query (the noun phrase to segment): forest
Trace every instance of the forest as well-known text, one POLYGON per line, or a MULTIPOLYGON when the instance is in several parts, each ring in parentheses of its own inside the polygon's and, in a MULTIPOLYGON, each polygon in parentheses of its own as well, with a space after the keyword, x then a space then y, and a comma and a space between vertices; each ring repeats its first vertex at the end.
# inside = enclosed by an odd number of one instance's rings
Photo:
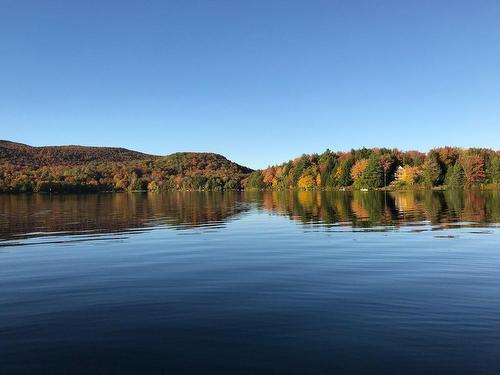
POLYGON ((219 154, 189 152, 177 153, 162 157, 144 154, 120 148, 85 147, 81 146, 34 147, 3 141, 0 144, 0 192, 9 193, 34 192, 50 192, 54 193, 71 192, 138 191, 191 190, 209 190, 213 191, 230 190, 242 190, 241 182, 252 170, 232 162, 219 154))
POLYGON ((393 189, 465 188, 478 187, 500 187, 500 152, 489 149, 479 148, 464 149, 455 147, 434 148, 427 153, 416 151, 401 151, 397 149, 375 148, 365 148, 343 152, 334 152, 327 150, 321 154, 305 154, 283 164, 252 172, 243 184, 246 189, 267 190, 276 190, 297 189, 301 190, 328 189, 393 189))
POLYGON ((121 148, 73 146, 58 146, 36 147, 0 140, 0 192, 6 193, 53 192, 156 191, 180 190, 185 191, 261 190, 316 190, 413 189, 500 188, 500 151, 481 148, 464 149, 455 147, 434 148, 427 153, 383 148, 363 148, 346 152, 327 150, 321 154, 306 154, 282 164, 255 171, 235 163, 218 154, 210 153, 181 152, 165 156, 150 155, 121 148))

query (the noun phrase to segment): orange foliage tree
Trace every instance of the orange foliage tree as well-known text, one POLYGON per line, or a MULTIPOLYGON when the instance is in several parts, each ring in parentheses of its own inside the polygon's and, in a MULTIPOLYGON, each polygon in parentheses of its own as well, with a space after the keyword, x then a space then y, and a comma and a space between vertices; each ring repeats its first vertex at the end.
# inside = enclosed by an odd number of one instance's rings
POLYGON ((460 161, 463 168, 465 181, 465 186, 470 187, 478 183, 483 182, 486 176, 485 172, 485 168, 484 158, 479 155, 474 154, 470 155, 464 155, 460 161))
POLYGON ((352 168, 351 172, 351 176, 354 181, 355 181, 360 177, 362 176, 365 171, 368 164, 368 159, 361 159, 356 162, 352 168))

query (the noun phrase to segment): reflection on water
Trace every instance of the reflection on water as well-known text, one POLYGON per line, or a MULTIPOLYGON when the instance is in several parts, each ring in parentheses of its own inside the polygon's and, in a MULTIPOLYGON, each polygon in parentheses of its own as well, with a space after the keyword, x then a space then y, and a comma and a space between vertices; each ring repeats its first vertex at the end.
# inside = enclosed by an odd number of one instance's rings
MULTIPOLYGON (((121 233, 162 226, 180 229, 196 227, 215 228, 222 226, 226 221, 249 209, 243 203, 238 194, 220 194, 184 193, 178 192, 165 194, 129 194, 49 195, 0 195, 0 240, 9 240, 47 236, 74 235, 88 234, 92 237, 94 233, 121 233)), ((3 245, 11 244, 9 241, 3 245)))
POLYGON ((432 224, 444 227, 451 223, 466 225, 497 223, 500 219, 500 196, 498 191, 458 191, 436 192, 424 191, 386 192, 357 192, 276 192, 268 193, 255 197, 261 208, 286 216, 303 223, 341 224, 356 227, 389 226, 400 226, 427 221, 432 224))
POLYGON ((224 226, 227 221, 236 219, 242 214, 256 208, 273 214, 286 216, 302 224, 309 224, 321 229, 331 229, 340 226, 378 230, 430 223, 432 229, 441 229, 449 227, 469 227, 500 222, 500 195, 498 191, 450 191, 444 192, 410 191, 406 192, 275 192, 216 193, 184 192, 158 194, 153 193, 141 194, 57 195, 0 195, 0 246, 22 244, 21 240, 35 237, 85 235, 82 239, 95 239, 94 234, 111 233, 133 233, 134 231, 165 227, 177 229, 197 228, 216 229, 224 226))

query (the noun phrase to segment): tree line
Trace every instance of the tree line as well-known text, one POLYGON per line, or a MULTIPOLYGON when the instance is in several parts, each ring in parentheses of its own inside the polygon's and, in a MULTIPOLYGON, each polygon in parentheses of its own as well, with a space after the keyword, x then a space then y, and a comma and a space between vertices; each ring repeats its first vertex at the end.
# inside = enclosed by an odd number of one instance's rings
POLYGON ((41 165, 36 165, 14 162, 8 159, 0 160, 0 192, 50 192, 55 193, 82 192, 127 191, 205 190, 217 191, 226 190, 237 190, 242 188, 241 183, 251 170, 230 161, 218 154, 206 153, 178 153, 163 157, 156 157, 151 159, 116 162, 104 160, 95 160, 84 164, 70 165, 52 165, 48 162, 41 165))
POLYGON ((388 188, 392 189, 423 188, 469 188, 477 186, 493 186, 498 188, 500 184, 500 152, 491 149, 446 147, 436 148, 426 153, 383 148, 363 148, 346 152, 335 152, 327 150, 321 154, 306 154, 282 164, 255 171, 232 162, 220 155, 211 153, 177 153, 163 157, 144 154, 124 149, 75 146, 35 147, 0 140, 0 192, 71 192, 195 190, 199 191, 248 190, 282 190, 295 189, 302 190, 369 189, 388 188))
POLYGON ((302 190, 323 189, 374 189, 387 187, 396 189, 409 188, 432 188, 436 187, 467 188, 489 184, 497 186, 500 184, 500 151, 481 148, 464 149, 455 147, 434 148, 427 153, 415 151, 401 151, 397 149, 375 148, 365 148, 343 152, 334 152, 327 150, 321 154, 305 154, 300 157, 282 164, 255 171, 242 183, 246 189, 275 190, 298 189, 302 190))

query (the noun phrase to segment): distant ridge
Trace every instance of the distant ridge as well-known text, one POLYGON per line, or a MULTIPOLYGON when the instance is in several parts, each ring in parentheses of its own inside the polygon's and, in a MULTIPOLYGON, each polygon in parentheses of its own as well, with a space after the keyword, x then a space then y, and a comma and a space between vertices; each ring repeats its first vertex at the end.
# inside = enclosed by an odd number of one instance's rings
POLYGON ((56 165, 82 165, 93 161, 104 162, 124 162, 136 160, 152 160, 160 157, 122 148, 71 145, 59 146, 42 146, 38 147, 4 140, 0 140, 0 160, 7 161, 19 165, 37 166, 56 165))

